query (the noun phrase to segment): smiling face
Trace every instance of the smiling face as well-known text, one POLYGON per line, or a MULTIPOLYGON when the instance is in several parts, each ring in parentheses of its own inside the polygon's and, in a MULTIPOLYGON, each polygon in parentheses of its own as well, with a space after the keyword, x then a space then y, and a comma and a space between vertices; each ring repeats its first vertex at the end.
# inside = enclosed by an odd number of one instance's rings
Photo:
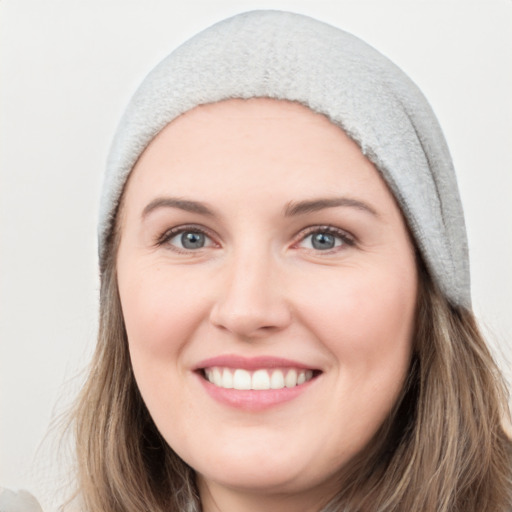
POLYGON ((134 169, 125 190, 120 218, 121 238, 117 260, 119 288, 135 379, 153 420, 170 446, 197 472, 204 503, 234 503, 235 495, 300 496, 303 508, 335 493, 335 474, 368 443, 395 404, 409 367, 417 288, 415 253, 400 211, 378 172, 346 134, 323 117, 297 104, 267 99, 233 100, 195 108, 169 124, 146 149, 134 169))

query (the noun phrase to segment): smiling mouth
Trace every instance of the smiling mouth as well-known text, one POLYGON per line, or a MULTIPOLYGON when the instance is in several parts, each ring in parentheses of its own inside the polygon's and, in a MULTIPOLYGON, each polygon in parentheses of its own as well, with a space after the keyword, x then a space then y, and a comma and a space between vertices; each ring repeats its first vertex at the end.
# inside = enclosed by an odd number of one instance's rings
POLYGON ((203 377, 216 387, 225 389, 246 390, 276 390, 296 387, 310 381, 322 372, 314 370, 295 368, 286 368, 258 369, 251 371, 241 368, 217 367, 202 368, 201 373, 203 377))

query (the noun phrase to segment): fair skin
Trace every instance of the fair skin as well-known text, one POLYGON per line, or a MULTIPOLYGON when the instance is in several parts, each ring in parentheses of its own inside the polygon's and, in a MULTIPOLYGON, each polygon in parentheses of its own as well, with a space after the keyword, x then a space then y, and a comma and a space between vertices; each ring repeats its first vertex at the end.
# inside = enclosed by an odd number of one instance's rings
POLYGON ((394 405, 408 370, 418 281, 414 251, 398 206, 373 165, 365 158, 356 144, 324 117, 294 103, 265 99, 227 101, 195 108, 172 122, 155 138, 137 162, 125 191, 121 213, 121 238, 117 260, 119 288, 135 379, 153 420, 170 446, 196 471, 204 511, 316 511, 337 491, 339 470, 368 443, 394 405))

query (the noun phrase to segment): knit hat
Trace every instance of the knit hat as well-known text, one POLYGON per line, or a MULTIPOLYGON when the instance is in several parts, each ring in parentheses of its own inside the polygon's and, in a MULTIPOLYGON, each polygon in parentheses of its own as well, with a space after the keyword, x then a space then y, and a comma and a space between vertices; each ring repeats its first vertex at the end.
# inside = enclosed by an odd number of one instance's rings
POLYGON ((131 100, 122 118, 109 155, 101 200, 99 224, 99 245, 100 261, 105 261, 107 241, 112 233, 116 212, 125 183, 138 158, 154 137, 172 120, 196 106, 232 98, 264 97, 296 101, 327 117, 346 132, 359 146, 364 155, 376 165, 399 204, 431 276, 452 304, 470 307, 469 263, 464 219, 454 171, 449 151, 436 117, 421 91, 399 68, 377 51, 356 37, 332 26, 303 15, 278 11, 254 11, 237 15, 218 23, 196 35, 164 59, 145 79, 131 100))

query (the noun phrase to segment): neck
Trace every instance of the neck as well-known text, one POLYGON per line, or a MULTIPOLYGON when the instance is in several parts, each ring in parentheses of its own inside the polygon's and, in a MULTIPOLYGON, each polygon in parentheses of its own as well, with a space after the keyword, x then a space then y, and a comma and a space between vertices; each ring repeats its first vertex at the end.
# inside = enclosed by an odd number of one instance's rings
POLYGON ((202 508, 203 512, 290 512, 320 512, 334 494, 323 487, 295 493, 279 492, 274 493, 243 490, 235 489, 212 482, 198 476, 198 485, 202 508))

